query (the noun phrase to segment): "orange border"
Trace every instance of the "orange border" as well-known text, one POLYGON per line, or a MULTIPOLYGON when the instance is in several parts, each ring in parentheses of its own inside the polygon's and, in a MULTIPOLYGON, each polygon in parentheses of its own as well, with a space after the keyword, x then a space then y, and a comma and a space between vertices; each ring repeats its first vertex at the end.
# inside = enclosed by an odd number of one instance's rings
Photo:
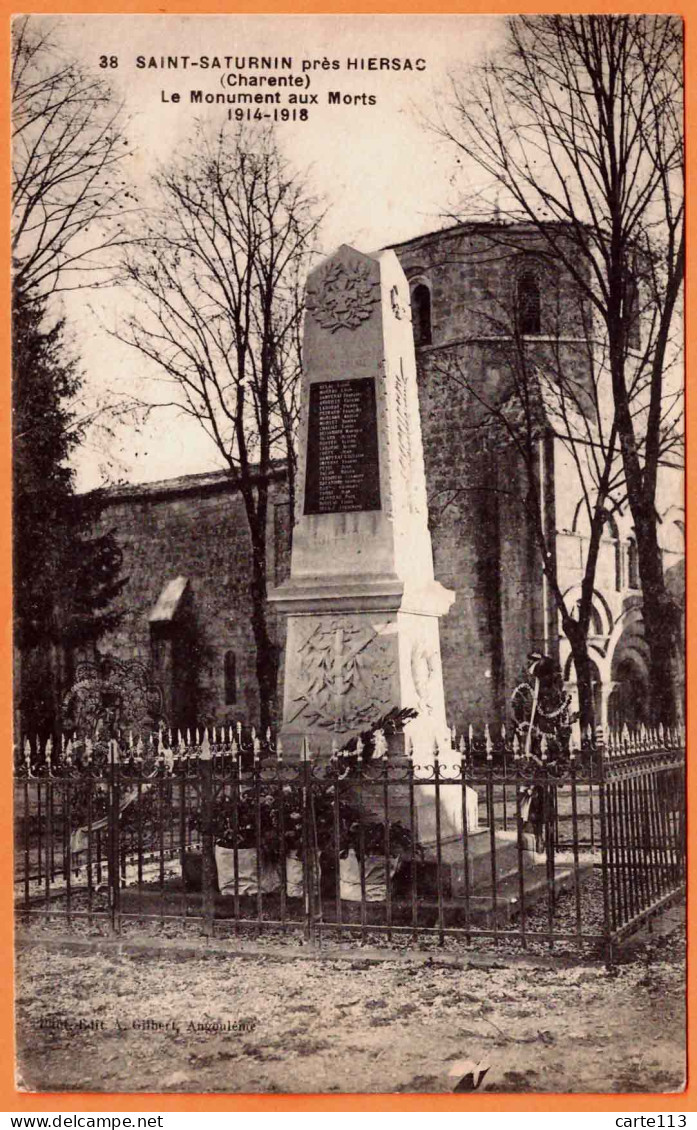
MULTIPOLYGON (((503 1111, 694 1112, 697 1089, 694 1078, 697 1025, 692 1021, 688 1030, 688 1090, 681 1095, 528 1095, 484 1094, 480 1096, 428 1095, 246 1095, 64 1094, 28 1095, 15 1092, 13 1075, 12 926, 12 861, 8 835, 0 859, 0 951, 5 958, 0 994, 0 1110, 15 1113, 49 1111, 81 1112, 294 1111, 503 1111)), ((686 77, 687 81, 686 114, 688 129, 697 117, 697 14, 691 15, 689 3, 581 3, 564 0, 523 0, 517 4, 477 0, 465 3, 454 0, 353 0, 350 7, 338 0, 266 0, 262 5, 249 0, 210 0, 203 2, 142 3, 137 0, 73 0, 64 4, 53 0, 30 0, 25 4, 1 0, 0 56, 5 64, 9 57, 9 18, 14 12, 147 14, 282 13, 332 14, 363 13, 401 14, 432 13, 503 14, 513 12, 638 12, 679 14, 685 18, 686 77)), ((1 409, 0 477, 0 622, 5 626, 0 645, 3 709, 0 713, 0 749, 5 751, 0 762, 0 828, 11 828, 12 789, 11 740, 11 608, 10 403, 9 378, 3 381, 1 409)), ((697 690, 697 600, 695 593, 697 554, 688 554, 688 667, 687 702, 697 690)), ((5 314, 1 329, 5 374, 10 372, 9 309, 9 225, 3 226, 0 250, 6 269, 0 273, 0 305, 5 314)), ((688 274, 697 261, 697 211, 689 208, 692 167, 690 137, 688 132, 688 274)), ((697 442, 688 451, 686 482, 688 531, 692 530, 693 499, 697 496, 697 442)), ((0 114, 1 150, 9 155, 9 98, 2 99, 0 114)), ((687 386, 687 437, 697 432, 697 402, 687 386)), ((697 955, 696 931, 689 929, 689 989, 693 988, 697 955)), ((697 372, 697 335, 687 341, 687 374, 697 372)), ((9 216, 9 159, 0 186, 3 215, 9 216)), ((697 711, 688 710, 688 747, 697 750, 697 711)), ((689 860, 697 859, 697 819, 688 820, 689 860)), ((688 795, 696 805, 697 770, 688 758, 688 795)), ((694 865, 689 874, 688 907, 694 910, 696 882, 694 865)))

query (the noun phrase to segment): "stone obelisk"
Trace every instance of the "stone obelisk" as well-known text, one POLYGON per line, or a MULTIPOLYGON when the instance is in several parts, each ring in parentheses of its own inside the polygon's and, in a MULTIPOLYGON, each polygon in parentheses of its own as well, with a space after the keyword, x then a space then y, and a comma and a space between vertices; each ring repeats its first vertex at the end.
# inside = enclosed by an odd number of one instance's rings
POLYGON ((394 251, 365 255, 345 245, 313 270, 308 280, 303 347, 304 370, 301 403, 297 503, 289 581, 271 592, 270 598, 287 617, 282 734, 285 749, 294 756, 307 736, 313 753, 327 754, 396 706, 416 708, 419 717, 408 726, 417 764, 431 763, 436 741, 444 760, 451 756, 445 713, 439 638, 439 617, 448 610, 455 596, 434 579, 408 284, 394 251))

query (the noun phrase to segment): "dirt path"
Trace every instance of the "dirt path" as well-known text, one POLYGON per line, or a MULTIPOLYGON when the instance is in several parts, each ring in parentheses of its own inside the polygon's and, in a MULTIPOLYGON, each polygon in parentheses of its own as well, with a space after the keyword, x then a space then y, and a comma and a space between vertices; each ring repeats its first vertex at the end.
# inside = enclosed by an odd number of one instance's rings
POLYGON ((448 1071, 461 1059, 490 1064, 484 1091, 603 1092, 680 1090, 684 1072, 684 974, 681 962, 673 956, 638 961, 611 974, 597 966, 556 969, 523 967, 459 970, 393 961, 368 966, 357 951, 355 960, 279 962, 270 958, 192 957, 59 952, 37 944, 21 954, 18 975, 18 1043, 21 1086, 28 1090, 218 1092, 433 1092, 453 1090, 448 1071))

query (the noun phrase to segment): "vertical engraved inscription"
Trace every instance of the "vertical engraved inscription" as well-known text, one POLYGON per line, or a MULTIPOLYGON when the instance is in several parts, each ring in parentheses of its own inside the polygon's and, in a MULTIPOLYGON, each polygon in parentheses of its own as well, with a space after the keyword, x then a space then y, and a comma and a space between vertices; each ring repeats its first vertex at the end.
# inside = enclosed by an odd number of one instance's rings
POLYGON ((414 509, 413 500, 413 464, 411 434, 407 396, 407 388, 402 359, 400 358, 399 370, 395 378, 395 401, 398 445, 398 457, 407 492, 408 508, 411 513, 414 509))
POLYGON ((306 482, 304 514, 317 514, 380 510, 380 494, 375 385, 373 378, 314 383, 310 387, 306 482))

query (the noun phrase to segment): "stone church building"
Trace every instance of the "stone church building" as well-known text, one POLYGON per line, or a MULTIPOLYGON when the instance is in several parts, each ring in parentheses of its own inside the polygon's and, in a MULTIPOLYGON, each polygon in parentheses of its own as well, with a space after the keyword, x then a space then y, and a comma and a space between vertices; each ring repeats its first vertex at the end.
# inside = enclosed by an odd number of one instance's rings
MULTIPOLYGON (((594 399, 592 324, 569 275, 551 258, 533 229, 522 225, 466 224, 424 235, 393 247, 409 281, 435 576, 457 599, 439 624, 448 722, 459 727, 505 721, 511 692, 520 678, 528 652, 537 648, 558 658, 571 691, 575 675, 524 502, 526 489, 521 461, 511 447, 482 441, 494 413, 512 402, 511 357, 517 349, 549 376, 562 369, 576 389, 576 423, 592 419, 594 399)), ((212 472, 108 491, 100 523, 117 533, 129 581, 119 601, 125 613, 117 631, 100 641, 99 652, 151 664, 164 690, 167 715, 172 725, 257 720, 259 706, 247 584, 250 548, 242 497, 226 472, 212 472)), ((598 564, 590 646, 594 664, 597 718, 605 725, 641 721, 647 674, 636 552, 629 510, 619 502, 608 514, 598 564)), ((558 413, 540 398, 534 436, 546 538, 556 554, 560 584, 571 604, 580 585, 588 529, 581 474, 560 434, 558 413)), ((665 569, 678 595, 684 575, 682 469, 676 464, 661 468, 659 517, 665 569)), ((282 466, 273 476, 268 535, 268 585, 280 585, 289 575, 291 521, 282 466)), ((284 624, 270 605, 269 616, 281 650, 284 643, 284 624)))

